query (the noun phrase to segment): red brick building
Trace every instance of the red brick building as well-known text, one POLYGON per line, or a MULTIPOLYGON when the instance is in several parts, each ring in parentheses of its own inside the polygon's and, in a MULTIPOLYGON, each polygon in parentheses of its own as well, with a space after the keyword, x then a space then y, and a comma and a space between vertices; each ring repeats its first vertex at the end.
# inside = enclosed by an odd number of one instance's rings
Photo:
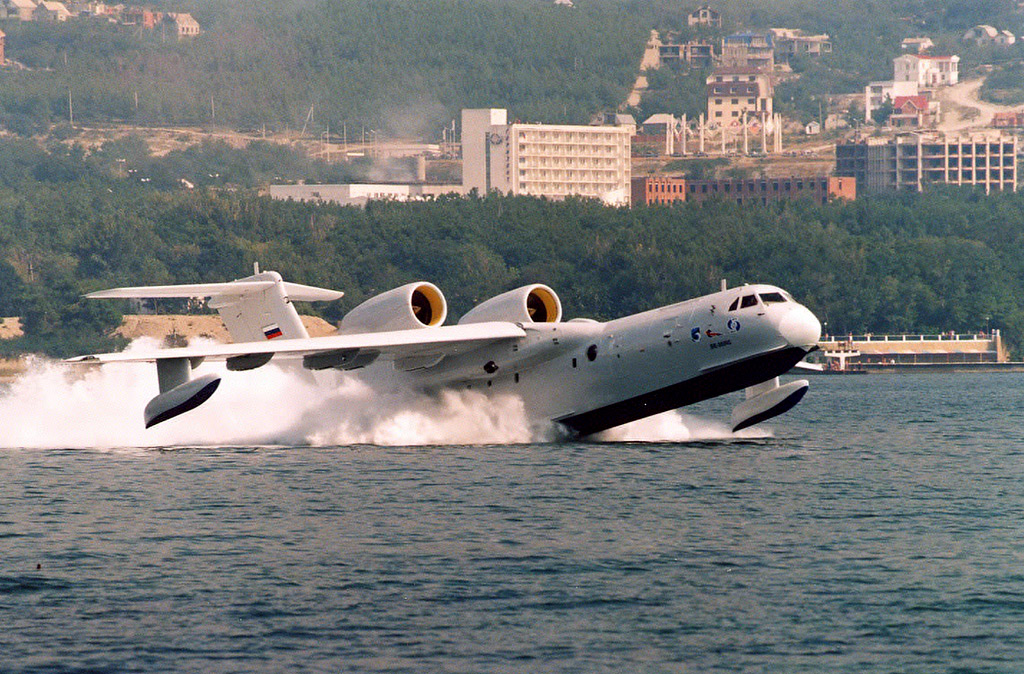
POLYGON ((743 204, 765 205, 779 201, 806 199, 822 204, 834 199, 852 200, 856 198, 856 179, 847 177, 823 176, 819 177, 798 177, 712 180, 690 180, 679 177, 649 177, 635 178, 631 180, 632 205, 666 204, 678 201, 703 202, 715 199, 728 200, 743 204))

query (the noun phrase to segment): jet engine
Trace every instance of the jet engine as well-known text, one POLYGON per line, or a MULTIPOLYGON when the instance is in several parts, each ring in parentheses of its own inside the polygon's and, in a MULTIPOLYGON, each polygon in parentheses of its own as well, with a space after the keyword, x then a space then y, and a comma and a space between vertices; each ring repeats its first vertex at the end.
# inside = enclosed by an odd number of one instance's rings
POLYGON ((496 296, 478 305, 465 314, 457 323, 465 324, 495 321, 505 321, 521 323, 556 323, 561 321, 562 309, 560 301, 554 290, 544 284, 531 284, 496 296))
POLYGON ((346 314, 341 321, 339 332, 344 333, 373 332, 414 329, 439 326, 443 324, 447 316, 447 303, 440 289, 428 282, 414 282, 377 295, 365 301, 346 314))

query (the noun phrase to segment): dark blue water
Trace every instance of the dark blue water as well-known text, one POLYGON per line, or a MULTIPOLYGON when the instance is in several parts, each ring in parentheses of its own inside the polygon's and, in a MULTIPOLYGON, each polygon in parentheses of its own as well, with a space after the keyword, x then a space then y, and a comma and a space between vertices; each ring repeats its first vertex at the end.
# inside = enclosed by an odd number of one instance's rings
MULTIPOLYGON (((968 375, 817 377, 802 405, 769 425, 775 436, 759 440, 670 443, 590 443, 414 447, 250 447, 117 450, 0 449, 0 671, 622 672, 1024 672, 1024 375, 968 375)), ((698 408, 706 416, 724 415, 732 401, 698 408)))

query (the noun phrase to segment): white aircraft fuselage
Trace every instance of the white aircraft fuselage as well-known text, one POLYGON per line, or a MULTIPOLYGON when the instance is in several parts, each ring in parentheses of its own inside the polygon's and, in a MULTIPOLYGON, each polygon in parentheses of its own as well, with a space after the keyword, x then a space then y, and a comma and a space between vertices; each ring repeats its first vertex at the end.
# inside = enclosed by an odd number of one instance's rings
POLYGON ((520 396, 533 416, 554 421, 584 435, 756 385, 788 372, 817 346, 821 328, 816 316, 777 287, 751 284, 606 322, 578 319, 560 323, 522 324, 527 336, 517 341, 484 346, 480 350, 447 358, 433 367, 404 373, 408 385, 418 388, 461 388, 520 396), (786 301, 764 303, 761 296, 781 297, 786 301), (743 297, 756 298, 750 306, 739 308, 743 297))

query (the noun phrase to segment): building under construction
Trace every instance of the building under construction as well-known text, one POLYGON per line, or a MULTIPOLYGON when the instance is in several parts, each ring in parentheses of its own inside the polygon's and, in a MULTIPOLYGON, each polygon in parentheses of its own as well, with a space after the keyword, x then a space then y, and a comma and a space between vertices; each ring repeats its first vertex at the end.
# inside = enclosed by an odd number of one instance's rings
POLYGON ((941 184, 978 186, 988 193, 995 191, 1015 191, 1017 187, 1017 170, 1016 161, 1018 142, 1017 137, 1004 135, 962 137, 923 133, 907 133, 888 139, 869 138, 859 142, 838 144, 836 148, 836 175, 856 178, 862 190, 869 192, 906 190, 920 192, 928 185, 941 184))

